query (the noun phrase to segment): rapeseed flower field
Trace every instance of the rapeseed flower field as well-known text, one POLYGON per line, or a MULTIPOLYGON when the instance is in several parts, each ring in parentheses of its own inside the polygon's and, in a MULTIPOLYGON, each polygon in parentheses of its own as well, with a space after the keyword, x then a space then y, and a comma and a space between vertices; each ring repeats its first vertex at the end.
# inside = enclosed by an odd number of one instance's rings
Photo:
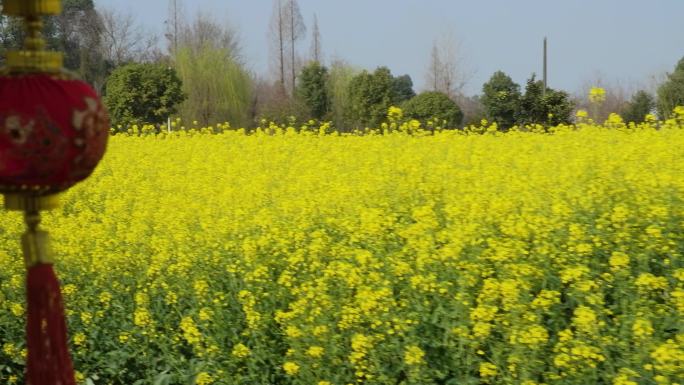
MULTIPOLYGON (((684 377, 684 112, 675 120, 627 126, 616 116, 600 127, 580 116, 578 126, 553 128, 548 132, 499 132, 489 124, 463 131, 421 131, 419 122, 357 134, 326 134, 326 125, 299 130, 267 127, 249 135, 242 130, 209 129, 147 135, 112 136, 108 153, 92 177, 62 196, 63 208, 45 215, 44 228, 50 229, 67 308, 72 354, 81 384, 283 384, 306 385, 388 384, 550 384, 675 385, 684 377)), ((24 267, 17 242, 24 225, 18 213, 0 212, 0 384, 23 383, 24 347, 24 267)))

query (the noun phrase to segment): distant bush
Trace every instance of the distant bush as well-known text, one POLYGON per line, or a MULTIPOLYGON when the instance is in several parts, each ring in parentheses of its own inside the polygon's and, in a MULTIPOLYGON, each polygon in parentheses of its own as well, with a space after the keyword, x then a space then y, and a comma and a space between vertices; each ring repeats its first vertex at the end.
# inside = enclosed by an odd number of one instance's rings
POLYGON ((420 94, 414 97, 403 104, 403 112, 405 117, 422 121, 436 119, 441 122, 446 121, 445 127, 451 128, 455 128, 461 125, 463 118, 463 113, 458 105, 445 94, 440 92, 432 91, 428 91, 420 94))

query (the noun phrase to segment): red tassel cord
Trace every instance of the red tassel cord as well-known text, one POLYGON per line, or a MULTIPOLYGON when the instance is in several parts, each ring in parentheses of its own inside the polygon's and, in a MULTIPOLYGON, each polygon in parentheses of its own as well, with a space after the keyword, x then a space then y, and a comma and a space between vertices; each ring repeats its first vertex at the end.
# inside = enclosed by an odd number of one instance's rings
POLYGON ((59 284, 52 265, 40 263, 29 268, 27 278, 27 316, 26 333, 28 354, 26 375, 27 385, 75 385, 73 366, 69 355, 63 304, 59 284))

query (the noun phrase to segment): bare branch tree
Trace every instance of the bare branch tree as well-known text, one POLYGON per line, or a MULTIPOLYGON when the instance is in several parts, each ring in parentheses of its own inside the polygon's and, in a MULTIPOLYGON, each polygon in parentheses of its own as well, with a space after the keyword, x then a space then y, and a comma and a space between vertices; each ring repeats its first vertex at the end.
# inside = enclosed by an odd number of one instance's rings
POLYGON ((290 50, 291 92, 293 95, 296 85, 296 76, 298 64, 296 50, 296 43, 306 34, 306 28, 298 4, 296 0, 288 0, 287 7, 286 6, 288 23, 287 30, 289 36, 290 50))
POLYGON ((181 30, 178 42, 179 46, 190 47, 195 51, 207 48, 219 49, 224 50, 230 59, 241 63, 241 51, 237 32, 231 26, 217 23, 208 14, 199 13, 191 25, 184 25, 181 30))
POLYGON ((466 70, 465 59, 461 52, 462 51, 461 44, 452 32, 447 32, 437 39, 434 40, 429 64, 426 75, 426 83, 431 90, 442 92, 448 95, 453 99, 462 93, 463 89, 472 76, 471 72, 466 70))
POLYGON ((433 44, 431 52, 430 61, 426 75, 426 82, 429 86, 431 91, 435 91, 439 90, 441 82, 442 72, 442 66, 439 50, 435 41, 433 44))
POLYGON ((275 58, 278 75, 278 81, 280 85, 282 93, 285 93, 285 69, 286 65, 285 60, 285 46, 286 24, 284 10, 283 0, 274 0, 273 7, 273 11, 270 24, 270 33, 272 50, 275 54, 275 58))
POLYGON ((319 63, 323 63, 322 62, 321 36, 318 23, 317 15, 314 12, 312 32, 311 51, 311 60, 319 63))
POLYGON ((282 95, 293 94, 296 83, 296 75, 300 63, 297 56, 296 44, 304 35, 306 31, 297 1, 295 0, 274 0, 274 4, 269 31, 271 46, 272 59, 277 73, 277 78, 282 89, 281 91, 282 95))
POLYGON ((166 32, 165 37, 167 38, 170 54, 173 56, 178 48, 180 36, 183 28, 183 7, 182 0, 169 0, 169 14, 168 18, 165 22, 166 26, 166 32))
POLYGON ((648 91, 651 95, 656 95, 659 87, 668 80, 668 74, 667 70, 663 70, 658 72, 655 72, 649 75, 644 82, 646 84, 640 84, 638 88, 644 89, 648 91))
POLYGON ((595 112, 597 116, 592 117, 599 122, 605 121, 611 113, 621 113, 629 101, 630 96, 635 92, 635 87, 626 84, 618 79, 612 80, 606 79, 606 75, 597 70, 590 77, 583 81, 580 92, 582 93, 575 98, 579 101, 577 107, 589 110, 591 110, 591 104, 588 97, 591 88, 598 87, 605 89, 605 100, 598 105, 595 112))
POLYGON ((158 40, 157 36, 146 30, 137 23, 133 14, 120 12, 110 9, 103 9, 99 11, 102 22, 102 36, 103 42, 102 47, 104 59, 114 66, 118 66, 130 61, 153 61, 158 55, 158 51, 157 46, 158 40))

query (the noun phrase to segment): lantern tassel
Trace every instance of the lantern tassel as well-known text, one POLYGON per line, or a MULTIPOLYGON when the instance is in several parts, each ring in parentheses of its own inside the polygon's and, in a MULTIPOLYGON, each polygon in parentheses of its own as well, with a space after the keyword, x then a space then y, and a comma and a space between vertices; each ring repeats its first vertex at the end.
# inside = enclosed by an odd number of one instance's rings
POLYGON ((59 284, 52 265, 40 263, 29 268, 27 278, 27 314, 26 335, 28 352, 26 378, 29 385, 75 385, 75 381, 72 363, 68 352, 66 328, 62 299, 59 284))
POLYGON ((54 271, 49 249, 48 232, 38 230, 40 219, 38 200, 26 200, 32 203, 26 206, 25 219, 28 228, 22 237, 22 244, 27 270, 27 313, 26 334, 28 354, 26 368, 27 385, 75 385, 75 380, 72 362, 68 350, 65 315, 59 282, 54 271))

